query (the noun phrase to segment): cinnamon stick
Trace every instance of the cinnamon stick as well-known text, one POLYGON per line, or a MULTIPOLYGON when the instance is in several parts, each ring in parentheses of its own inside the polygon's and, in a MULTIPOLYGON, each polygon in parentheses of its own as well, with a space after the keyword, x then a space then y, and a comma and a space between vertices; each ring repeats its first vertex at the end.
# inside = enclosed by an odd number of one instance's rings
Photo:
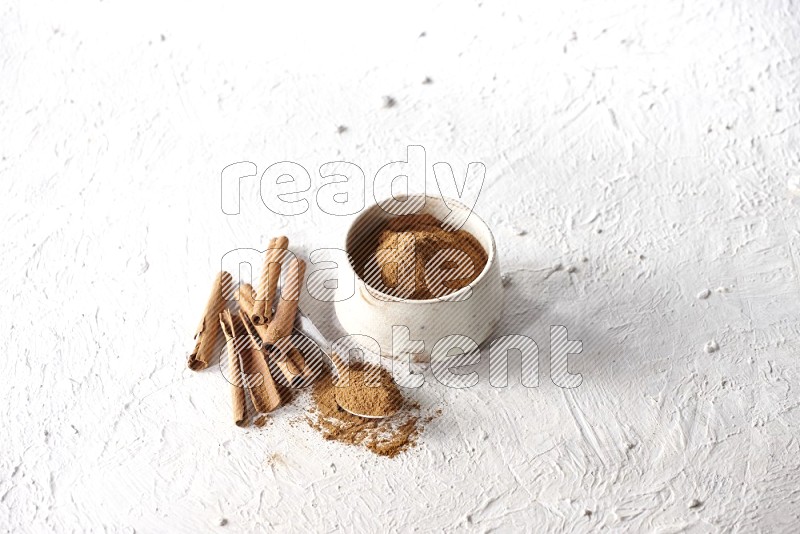
POLYGON ((304 379, 308 373, 306 367, 306 362, 303 353, 287 339, 286 344, 288 348, 287 351, 286 360, 290 361, 293 367, 304 379))
MULTIPOLYGON (((302 368, 297 366, 294 361, 284 357, 272 359, 286 379, 287 383, 290 384, 301 375, 302 368)), ((247 315, 246 310, 241 316, 245 327, 249 335, 258 343, 266 334, 267 327, 264 325, 255 326, 247 315)), ((261 351, 268 351, 261 341, 261 351)))
POLYGON ((280 355, 276 357, 272 351, 270 354, 272 360, 284 376, 289 384, 301 378, 303 368, 299 366, 296 360, 291 358, 287 354, 286 356, 280 355))
POLYGON ((245 283, 240 285, 236 293, 236 297, 239 303, 240 307, 242 306, 242 301, 247 300, 249 303, 251 311, 255 300, 255 291, 253 287, 249 284, 245 283))
MULTIPOLYGON (((251 332, 249 345, 243 352, 243 360, 245 379, 245 384, 249 389, 253 405, 257 412, 262 413, 271 412, 280 406, 282 402, 281 395, 265 361, 263 352, 258 348, 256 338, 251 332)), ((242 324, 247 325, 247 319, 242 311, 239 311, 242 324)))
POLYGON ((265 260, 259 285, 254 311, 250 316, 256 326, 268 323, 272 315, 272 302, 275 297, 281 270, 281 265, 289 242, 287 236, 280 236, 270 240, 269 247, 265 253, 265 260))
POLYGON ((255 308, 255 296, 253 288, 248 284, 242 284, 238 290, 238 298, 239 306, 251 319, 255 308))
POLYGON ((227 352, 228 356, 228 375, 231 386, 233 420, 237 426, 242 427, 247 426, 246 402, 242 379, 243 372, 238 351, 236 345, 236 330, 230 310, 227 309, 219 315, 219 322, 226 339, 227 352))
POLYGON ((301 354, 293 345, 290 338, 294 326, 295 318, 299 302, 300 291, 304 278, 306 263, 294 257, 288 265, 280 300, 277 305, 275 314, 261 339, 265 344, 275 346, 280 354, 275 360, 278 365, 289 365, 296 377, 301 375, 306 363, 301 354))
POLYGON ((274 345, 281 339, 289 336, 292 331, 299 302, 300 290, 304 277, 306 265, 303 260, 293 258, 289 264, 280 300, 277 305, 275 314, 268 326, 265 337, 262 337, 262 341, 267 344, 274 345))
MULTIPOLYGON (((295 347, 291 345, 291 341, 287 339, 284 344, 288 347, 284 354, 274 360, 282 373, 290 383, 300 375, 304 377, 307 375, 306 362, 302 352, 295 347)), ((248 284, 242 284, 239 289, 239 305, 246 315, 252 317, 254 305, 254 295, 252 286, 248 284)), ((267 325, 249 326, 245 320, 244 323, 248 330, 253 329, 258 335, 258 339, 266 335, 267 325)))
MULTIPOLYGON (((253 287, 249 284, 242 284, 238 289, 239 306, 247 316, 252 318, 255 299, 253 295, 253 287)), ((285 342, 289 345, 283 359, 288 358, 291 360, 291 373, 297 375, 296 371, 304 369, 307 364, 302 352, 287 339, 285 342)), ((266 334, 267 329, 267 325, 257 325, 253 324, 250 328, 260 335, 256 336, 259 339, 266 334)), ((247 327, 247 323, 243 321, 247 327)))
MULTIPOLYGON (((277 358, 275 362, 281 370, 287 380, 292 381, 286 374, 291 374, 293 378, 297 378, 298 373, 304 377, 308 374, 306 367, 306 360, 302 352, 287 339, 285 342, 288 346, 287 353, 283 358, 277 358), (284 361, 288 358, 289 361, 284 361)), ((253 312, 253 287, 249 284, 244 284, 239 287, 239 307, 243 310, 246 315, 251 316, 253 312)), ((260 335, 266 333, 266 325, 254 326, 253 327, 259 334, 258 339, 260 339, 260 335)))
POLYGON ((194 337, 196 341, 194 349, 188 358, 187 364, 190 369, 197 371, 207 368, 212 359, 220 333, 219 315, 226 304, 226 297, 232 288, 232 276, 223 270, 216 277, 201 320, 194 337))

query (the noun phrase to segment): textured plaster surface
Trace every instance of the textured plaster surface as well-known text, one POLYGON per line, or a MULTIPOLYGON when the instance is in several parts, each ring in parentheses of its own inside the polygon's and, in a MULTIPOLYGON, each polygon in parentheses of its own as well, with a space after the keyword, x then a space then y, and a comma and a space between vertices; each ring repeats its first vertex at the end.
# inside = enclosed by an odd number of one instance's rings
MULTIPOLYGON (((794 2, 646 1, 486 2, 331 4, 323 7, 225 3, 172 9, 158 2, 6 2, 0 9, 0 257, 3 407, 0 411, 0 529, 9 531, 210 532, 393 530, 711 532, 794 531, 800 511, 800 297, 800 201, 791 192, 800 171, 800 7, 794 2), (408 144, 424 145, 429 165, 446 160, 461 177, 470 161, 486 163, 486 182, 475 209, 493 228, 507 281, 508 308, 498 333, 524 333, 537 341, 543 358, 539 388, 524 388, 513 358, 508 388, 491 388, 483 361, 478 386, 454 391, 431 381, 411 395, 424 406, 444 412, 424 430, 419 447, 392 460, 324 440, 300 421, 305 401, 277 413, 265 429, 239 430, 230 421, 229 390, 217 368, 193 374, 183 362, 221 255, 236 247, 263 248, 269 236, 286 232, 299 252, 339 245, 349 219, 326 215, 313 202, 320 164, 343 159, 358 164, 370 178, 383 164, 403 158, 408 144), (311 209, 297 218, 274 215, 261 204, 257 178, 242 180, 242 214, 228 217, 220 209, 220 170, 231 162, 253 161, 260 172, 281 160, 298 161, 312 174, 311 209), (550 325, 564 325, 584 345, 569 367, 583 376, 581 387, 565 391, 550 382, 547 362, 550 325)), ((330 306, 312 310, 327 334, 336 329, 330 306)))

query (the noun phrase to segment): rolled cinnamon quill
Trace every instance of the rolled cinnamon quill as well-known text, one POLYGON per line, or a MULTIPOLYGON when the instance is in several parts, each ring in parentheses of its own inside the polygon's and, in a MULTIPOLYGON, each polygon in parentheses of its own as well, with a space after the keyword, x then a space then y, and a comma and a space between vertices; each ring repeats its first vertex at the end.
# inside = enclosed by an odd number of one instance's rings
POLYGON ((272 315, 272 303, 276 294, 281 271, 281 265, 289 243, 287 236, 280 236, 270 240, 269 247, 265 253, 265 260, 258 289, 254 310, 250 317, 256 326, 268 323, 272 315))
POLYGON ((282 356, 280 355, 276 357, 274 356, 275 352, 270 352, 271 362, 272 360, 284 376, 289 384, 291 384, 301 379, 303 372, 303 368, 302 363, 299 364, 296 358, 292 358, 290 355, 282 356))
POLYGON ((305 358, 302 352, 296 347, 292 343, 289 339, 286 339, 287 353, 284 359, 289 362, 291 362, 292 368, 297 371, 301 378, 305 378, 309 376, 307 371, 305 358))
POLYGON ((291 335, 299 302, 300 291, 304 278, 306 265, 303 260, 293 258, 289 263, 280 300, 277 305, 275 315, 268 325, 266 333, 262 340, 266 344, 275 345, 282 339, 291 335))
POLYGON ((228 358, 228 366, 227 373, 231 388, 233 419, 236 425, 240 427, 247 426, 247 421, 245 391, 243 387, 243 372, 239 352, 237 349, 237 336, 236 329, 233 318, 229 310, 225 309, 219 316, 219 322, 226 339, 226 343, 228 358))
POLYGON ((238 302, 241 309, 252 319, 252 315, 254 311, 255 301, 255 293, 252 287, 248 284, 242 284, 237 291, 238 302))
POLYGON ((280 300, 277 305, 275 314, 262 337, 262 341, 266 344, 274 346, 278 349, 279 355, 275 360, 278 365, 284 362, 289 362, 300 375, 305 367, 305 362, 300 351, 293 346, 290 337, 292 333, 299 302, 300 291, 303 283, 306 265, 303 260, 293 258, 288 265, 280 300))
MULTIPOLYGON (((241 315, 245 328, 251 337, 258 346, 263 356, 269 354, 269 349, 263 345, 262 339, 266 334, 267 327, 264 325, 257 326, 252 323, 245 310, 241 315)), ((284 376, 288 384, 290 384, 301 376, 303 367, 299 367, 292 359, 286 358, 273 358, 274 362, 284 376)))
POLYGON ((235 294, 236 298, 239 303, 240 307, 242 307, 242 302, 247 301, 249 308, 249 313, 252 313, 253 308, 255 300, 255 291, 253 287, 249 284, 241 284, 235 294))
MULTIPOLYGON (((250 344, 242 350, 245 386, 249 389, 252 402, 256 412, 265 413, 273 411, 281 405, 282 401, 281 395, 265 361, 264 353, 258 348, 254 333, 250 333, 248 328, 250 344)), ((243 311, 238 312, 242 322, 247 329, 248 320, 243 311)))
MULTIPOLYGON (((292 344, 288 338, 283 341, 288 347, 283 356, 275 359, 276 363, 286 378, 291 381, 289 375, 296 378, 299 372, 303 380, 312 380, 318 376, 317 369, 308 364, 302 351, 292 344)), ((248 316, 252 315, 255 299, 255 292, 251 285, 247 284, 242 284, 239 288, 237 295, 240 307, 245 313, 248 316)), ((257 337, 259 340, 261 335, 266 335, 267 325, 261 325, 257 327, 252 326, 258 333, 257 337)))
MULTIPOLYGON (((301 351, 291 345, 291 342, 287 337, 282 344, 287 347, 279 357, 272 359, 286 379, 289 384, 295 381, 298 377, 307 378, 305 359, 301 351)), ((252 317, 255 303, 254 290, 249 284, 242 284, 238 290, 238 299, 240 308, 244 311, 245 318, 252 317)), ((252 337, 258 341, 266 337, 268 328, 267 325, 256 325, 251 321, 243 320, 245 326, 252 337)))
POLYGON ((188 358, 187 364, 190 369, 197 371, 207 368, 211 361, 220 335, 220 328, 219 315, 226 306, 226 298, 232 289, 232 276, 223 270, 215 278, 209 298, 201 320, 194 337, 196 341, 194 349, 188 358))

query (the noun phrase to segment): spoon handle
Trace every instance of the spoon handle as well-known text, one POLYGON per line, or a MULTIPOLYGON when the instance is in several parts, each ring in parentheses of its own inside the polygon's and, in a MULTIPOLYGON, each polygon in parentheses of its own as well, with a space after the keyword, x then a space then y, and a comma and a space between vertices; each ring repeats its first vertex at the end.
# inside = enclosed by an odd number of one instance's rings
POLYGON ((347 367, 338 355, 331 350, 330 344, 323 334, 317 328, 308 316, 304 314, 298 306, 295 317, 294 330, 310 339, 323 353, 331 362, 337 375, 340 376, 346 371, 347 367))

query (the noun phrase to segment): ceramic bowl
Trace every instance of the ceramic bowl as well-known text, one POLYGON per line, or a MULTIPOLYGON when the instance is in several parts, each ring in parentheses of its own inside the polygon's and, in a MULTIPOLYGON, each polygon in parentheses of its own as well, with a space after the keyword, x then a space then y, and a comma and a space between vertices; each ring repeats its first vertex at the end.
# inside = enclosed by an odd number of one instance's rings
MULTIPOLYGON (((500 269, 494 237, 485 222, 461 203, 449 199, 445 202, 439 197, 426 196, 424 205, 418 213, 431 215, 442 221, 453 210, 467 218, 462 228, 473 235, 483 247, 489 257, 485 267, 469 285, 445 296, 429 300, 408 300, 392 296, 367 285, 357 273, 361 270, 357 264, 364 261, 364 244, 374 240, 377 230, 394 216, 376 204, 361 212, 352 222, 347 233, 344 246, 350 258, 349 264, 344 266, 342 276, 352 276, 355 280, 355 293, 345 284, 340 284, 335 305, 338 320, 348 334, 370 337, 379 344, 382 355, 392 357, 404 357, 401 351, 408 350, 414 353, 413 361, 427 361, 433 351, 438 357, 453 335, 466 336, 479 345, 487 339, 498 324, 503 308, 503 292, 500 269), (393 341, 393 326, 408 327, 408 338, 412 341, 405 341, 402 327, 393 341), (432 350, 441 341, 437 350, 432 350)), ((423 195, 416 195, 418 203, 423 195)))

